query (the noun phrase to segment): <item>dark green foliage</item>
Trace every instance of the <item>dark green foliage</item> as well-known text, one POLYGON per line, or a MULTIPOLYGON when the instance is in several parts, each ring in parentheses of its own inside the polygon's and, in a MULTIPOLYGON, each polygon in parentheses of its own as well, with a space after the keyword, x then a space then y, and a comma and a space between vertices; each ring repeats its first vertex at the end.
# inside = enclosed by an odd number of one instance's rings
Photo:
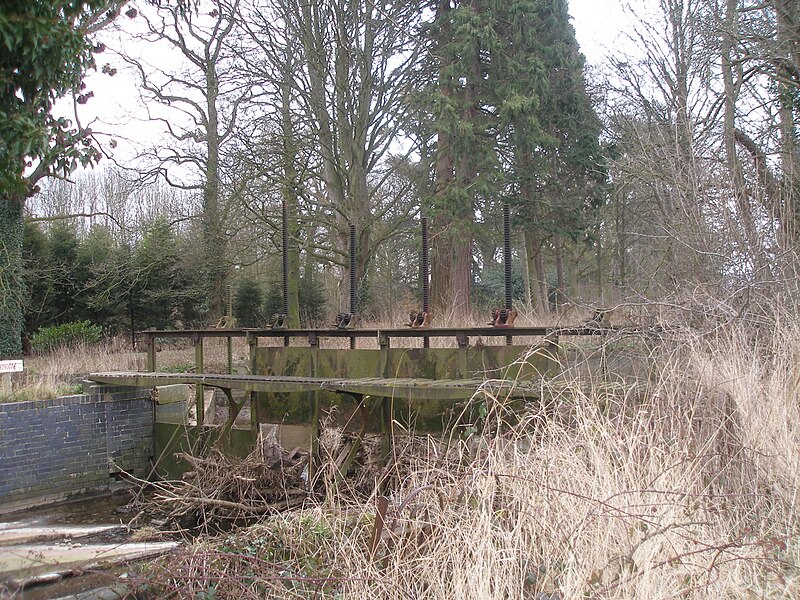
MULTIPOLYGON (((82 74, 93 62, 93 50, 82 24, 91 13, 104 7, 116 8, 116 3, 102 0, 4 0, 0 5, 0 357, 20 355, 25 291, 24 285, 22 247, 24 200, 33 190, 37 180, 48 173, 72 171, 78 164, 87 164, 99 159, 99 153, 88 140, 87 134, 78 130, 64 118, 54 118, 50 113, 54 101, 71 90, 80 92, 82 74), (36 167, 28 176, 25 170, 36 167)), ((77 98, 82 103, 89 97, 85 95, 77 98)))
POLYGON ((233 313, 237 326, 242 327, 260 327, 264 325, 264 319, 261 311, 263 300, 263 292, 261 286, 254 280, 250 278, 245 278, 240 280, 234 292, 233 313))
MULTIPOLYGON (((484 270, 483 277, 473 284, 473 297, 476 305, 482 309, 504 306, 504 270, 502 265, 492 265, 484 270)), ((525 295, 524 288, 524 280, 521 266, 516 260, 512 269, 512 299, 516 301, 524 300, 525 295)))
POLYGON ((139 241, 132 246, 120 241, 106 228, 95 226, 83 240, 77 237, 74 230, 64 223, 53 225, 45 234, 36 224, 27 224, 25 250, 26 282, 29 292, 26 307, 26 331, 31 332, 41 328, 75 321, 92 320, 109 336, 151 327, 168 328, 193 326, 203 319, 204 304, 199 289, 187 267, 191 262, 191 244, 179 239, 166 220, 160 219, 151 224, 139 241))
POLYGON ((61 325, 41 328, 34 334, 31 340, 33 350, 38 353, 47 353, 68 348, 74 348, 82 345, 98 343, 102 336, 102 330, 100 326, 93 324, 89 321, 68 322, 61 325))
MULTIPOLYGON (((320 323, 326 316, 326 301, 320 285, 313 279, 309 277, 301 277, 299 284, 299 298, 301 327, 320 323)), ((270 286, 264 299, 263 313, 267 319, 273 314, 283 312, 282 288, 280 282, 270 286)))
POLYGON ((23 176, 27 160, 41 160, 46 171, 70 172, 78 163, 86 164, 99 158, 97 150, 80 142, 83 135, 64 118, 55 119, 49 114, 53 101, 70 91, 80 91, 82 73, 94 63, 93 54, 97 49, 90 44, 81 25, 92 12, 115 3, 104 0, 4 0, 0 5, 0 193, 27 196, 29 183, 23 176))
POLYGON ((124 275, 126 271, 127 250, 123 250, 108 230, 103 227, 93 227, 86 238, 81 240, 76 253, 77 269, 81 274, 80 307, 79 314, 102 325, 105 332, 111 335, 116 333, 124 327, 124 316, 120 315, 120 305, 117 294, 120 286, 124 286, 124 275))
POLYGON ((599 141, 601 124, 587 95, 583 73, 584 59, 579 50, 565 0, 518 0, 505 4, 505 37, 510 45, 501 68, 512 76, 498 84, 504 87, 504 102, 500 115, 506 142, 515 149, 516 157, 510 172, 511 194, 528 226, 538 229, 541 235, 559 234, 577 241, 591 223, 592 213, 602 201, 602 184, 605 179, 599 141))
POLYGON ((502 47, 502 41, 499 37, 496 11, 490 3, 479 1, 477 9, 470 1, 462 0, 444 15, 439 15, 433 29, 439 40, 436 56, 443 59, 438 81, 433 86, 429 95, 429 109, 437 130, 448 135, 448 152, 452 160, 453 177, 444 190, 440 190, 433 202, 433 212, 456 219, 458 226, 470 228, 474 219, 473 203, 476 199, 494 194, 503 171, 498 155, 494 133, 497 128, 495 109, 498 105, 498 84, 493 66, 496 54, 502 47))
POLYGON ((173 298, 176 305, 176 317, 175 326, 184 328, 201 327, 207 325, 207 317, 210 307, 210 299, 207 282, 207 273, 201 257, 197 250, 202 244, 202 239, 196 230, 192 229, 176 235, 176 249, 178 256, 177 272, 174 280, 175 288, 181 292, 173 298))
POLYGON ((180 313, 186 281, 181 271, 179 256, 179 246, 177 238, 166 220, 158 218, 148 229, 144 237, 133 251, 129 267, 130 287, 129 303, 133 329, 154 328, 164 329, 173 326, 180 313))
POLYGON ((27 297, 25 309, 26 331, 31 332, 45 326, 89 319, 103 324, 103 312, 98 310, 91 292, 96 265, 104 260, 114 246, 109 234, 104 230, 95 229, 85 240, 79 240, 73 226, 66 222, 57 222, 45 233, 35 224, 27 223, 25 227, 25 239, 24 250, 27 297))
POLYGON ((24 302, 25 284, 23 269, 23 236, 24 226, 22 218, 22 202, 16 202, 9 199, 0 192, 0 359, 22 355, 22 343, 21 339, 24 323, 22 306, 24 302))
POLYGON ((52 323, 48 314, 48 289, 49 285, 48 272, 48 237, 37 224, 26 222, 24 226, 24 257, 26 300, 25 305, 25 330, 29 333, 33 332, 46 325, 52 323))
POLYGON ((480 242, 475 216, 478 212, 487 223, 499 218, 503 202, 514 205, 515 228, 526 232, 531 254, 549 246, 554 238, 576 242, 585 239, 596 222, 596 210, 603 201, 605 175, 599 141, 601 126, 586 90, 583 70, 584 64, 569 17, 567 0, 458 0, 437 4, 436 18, 429 29, 432 52, 429 67, 437 76, 430 89, 421 131, 437 141, 436 151, 427 155, 436 179, 430 191, 433 228, 432 290, 437 298, 447 286, 448 268, 453 263, 440 228, 452 233, 454 246, 470 236, 480 242))
POLYGON ((86 274, 83 270, 78 268, 77 257, 78 241, 74 228, 64 222, 59 222, 52 226, 48 233, 48 242, 46 250, 49 286, 46 303, 49 313, 49 322, 69 322, 75 320, 79 311, 78 295, 85 282, 86 274))
POLYGON ((43 325, 38 320, 46 297, 47 245, 47 236, 37 224, 29 222, 24 222, 24 235, 23 252, 26 296, 25 311, 25 329, 29 332, 35 331, 43 325))
POLYGON ((327 302, 320 283, 310 277, 304 277, 300 279, 299 286, 300 316, 302 324, 309 325, 318 324, 326 317, 327 302))

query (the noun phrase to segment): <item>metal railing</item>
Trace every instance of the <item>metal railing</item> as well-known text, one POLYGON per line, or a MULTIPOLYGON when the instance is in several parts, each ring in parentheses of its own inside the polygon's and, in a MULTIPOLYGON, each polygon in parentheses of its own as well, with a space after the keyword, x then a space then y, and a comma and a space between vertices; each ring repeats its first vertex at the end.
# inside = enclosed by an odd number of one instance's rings
POLYGON ((391 339, 410 338, 428 339, 435 338, 450 338, 455 340, 459 348, 469 347, 470 337, 500 337, 507 338, 540 337, 554 344, 558 344, 558 338, 564 336, 597 336, 615 332, 616 328, 579 326, 575 327, 515 327, 511 328, 477 327, 353 329, 269 329, 247 328, 226 329, 220 328, 184 330, 146 330, 139 333, 144 338, 147 354, 147 371, 156 371, 156 339, 190 339, 195 347, 196 372, 203 372, 203 339, 208 338, 245 338, 251 349, 251 363, 254 359, 259 338, 282 339, 285 347, 289 345, 291 339, 305 339, 311 348, 319 348, 323 339, 349 339, 353 348, 356 339, 374 339, 378 348, 391 347, 391 339))

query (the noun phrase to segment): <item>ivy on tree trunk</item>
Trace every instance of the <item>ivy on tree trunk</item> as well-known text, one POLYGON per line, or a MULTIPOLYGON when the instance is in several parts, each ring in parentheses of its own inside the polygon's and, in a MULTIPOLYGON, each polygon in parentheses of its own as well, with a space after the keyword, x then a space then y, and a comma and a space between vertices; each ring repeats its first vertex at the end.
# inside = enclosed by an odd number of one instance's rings
POLYGON ((23 217, 23 202, 21 198, 0 196, 0 359, 22 355, 21 337, 24 325, 23 304, 24 289, 22 248, 24 224, 23 217))

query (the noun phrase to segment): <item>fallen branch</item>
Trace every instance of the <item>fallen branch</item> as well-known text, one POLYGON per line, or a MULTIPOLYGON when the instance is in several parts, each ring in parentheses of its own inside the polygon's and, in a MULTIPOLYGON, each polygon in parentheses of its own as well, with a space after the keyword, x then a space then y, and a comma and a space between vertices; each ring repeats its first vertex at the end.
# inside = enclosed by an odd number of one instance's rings
POLYGON ((207 505, 229 509, 257 515, 269 512, 289 509, 302 504, 304 498, 299 498, 292 501, 288 501, 281 503, 269 503, 259 506, 254 506, 241 503, 209 498, 184 497, 164 498, 164 502, 182 502, 190 504, 207 505))

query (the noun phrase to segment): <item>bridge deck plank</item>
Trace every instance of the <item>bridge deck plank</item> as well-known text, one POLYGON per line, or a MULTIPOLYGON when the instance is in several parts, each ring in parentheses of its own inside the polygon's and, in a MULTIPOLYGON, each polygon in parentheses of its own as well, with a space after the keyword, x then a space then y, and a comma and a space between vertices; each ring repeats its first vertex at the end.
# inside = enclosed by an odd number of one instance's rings
POLYGON ((471 398, 479 389, 489 390, 494 394, 506 394, 518 397, 538 397, 538 387, 528 382, 494 379, 435 380, 416 378, 369 378, 349 379, 289 376, 235 375, 198 373, 129 372, 92 372, 86 379, 102 384, 138 387, 151 387, 176 384, 201 384, 207 386, 256 392, 275 393, 308 392, 322 390, 354 395, 423 400, 459 400, 471 398))

